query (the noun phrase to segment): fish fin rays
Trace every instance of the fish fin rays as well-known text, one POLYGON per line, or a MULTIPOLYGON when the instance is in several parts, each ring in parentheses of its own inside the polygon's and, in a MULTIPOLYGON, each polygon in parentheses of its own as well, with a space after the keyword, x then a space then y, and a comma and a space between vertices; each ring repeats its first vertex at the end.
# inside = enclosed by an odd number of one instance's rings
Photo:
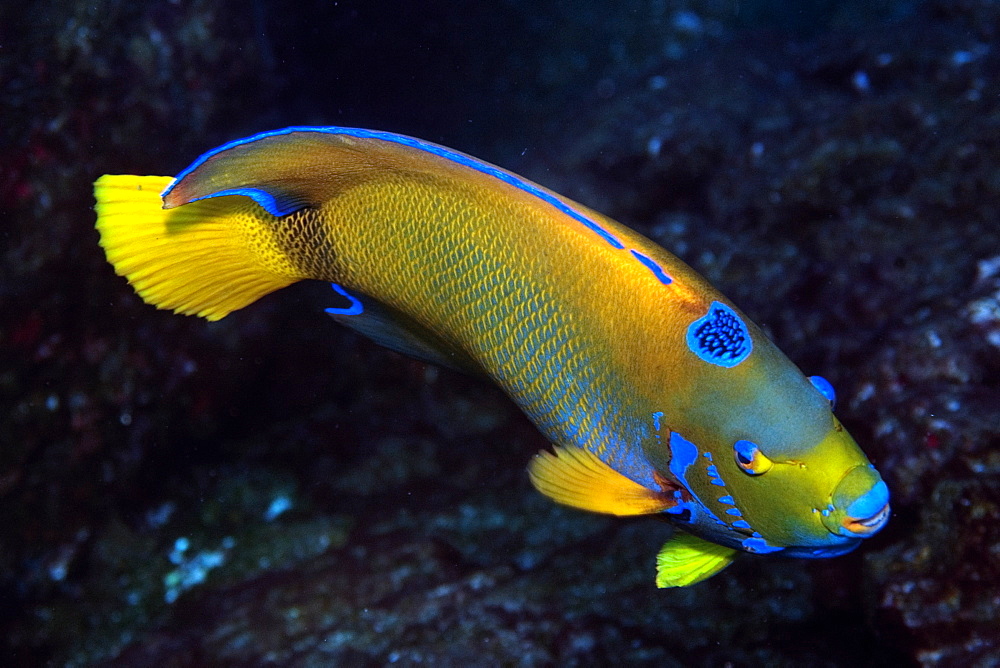
POLYGON ((273 243, 265 228, 274 219, 244 198, 229 197, 195 203, 173 210, 164 210, 161 192, 172 180, 168 177, 120 175, 104 175, 94 183, 99 241, 116 272, 125 277, 144 301, 160 308, 217 320, 273 291, 304 278, 280 252, 271 252, 266 262, 261 259, 259 244, 273 243))
POLYGON ((734 561, 737 550, 710 542, 679 530, 663 547, 657 556, 657 567, 656 584, 658 588, 685 587, 698 583, 718 573, 734 561))
POLYGON ((369 296, 356 293, 349 294, 337 284, 334 289, 349 300, 350 304, 347 308, 329 308, 325 311, 336 321, 378 344, 405 355, 424 361, 475 375, 483 375, 482 369, 469 356, 450 346, 428 330, 396 310, 369 296))
POLYGON ((679 502, 667 493, 654 491, 636 482, 616 471, 602 461, 598 456, 583 448, 556 445, 553 453, 540 451, 529 464, 528 471, 532 483, 538 491, 559 503, 584 510, 621 516, 651 514, 661 512, 679 502))

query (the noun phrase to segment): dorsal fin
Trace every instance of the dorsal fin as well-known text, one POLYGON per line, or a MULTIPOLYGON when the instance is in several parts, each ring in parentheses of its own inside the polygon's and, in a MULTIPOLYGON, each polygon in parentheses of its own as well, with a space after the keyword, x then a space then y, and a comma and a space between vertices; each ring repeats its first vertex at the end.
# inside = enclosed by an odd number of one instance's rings
POLYGON ((172 208, 195 201, 229 195, 242 195, 252 199, 274 216, 282 216, 305 207, 318 205, 354 183, 380 161, 379 143, 368 137, 323 131, 319 128, 287 128, 234 141, 203 154, 181 173, 163 192, 164 208, 172 208))
MULTIPOLYGON (((354 186, 389 172, 419 174, 421 178, 466 178, 477 172, 495 178, 564 209, 568 206, 561 198, 511 173, 462 153, 433 143, 389 132, 332 126, 328 127, 291 127, 259 134, 231 142, 203 154, 181 173, 163 192, 164 208, 170 209, 195 201, 230 195, 249 197, 273 215, 281 217, 304 207, 315 207, 354 186)), ((578 218, 583 214, 567 210, 578 218)))
POLYGON ((559 503, 588 511, 624 516, 658 513, 677 504, 680 500, 671 493, 654 491, 634 481, 611 468, 596 455, 585 449, 573 446, 556 446, 553 454, 543 450, 535 456, 528 467, 531 482, 539 491, 559 503))

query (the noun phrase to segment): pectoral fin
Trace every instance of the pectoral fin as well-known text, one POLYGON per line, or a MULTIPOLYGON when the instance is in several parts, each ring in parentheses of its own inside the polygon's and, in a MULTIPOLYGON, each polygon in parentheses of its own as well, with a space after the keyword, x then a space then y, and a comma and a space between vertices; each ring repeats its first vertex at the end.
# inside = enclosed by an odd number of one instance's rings
POLYGON ((529 464, 528 471, 532 484, 542 493, 559 503, 588 511, 624 516, 658 513, 677 504, 678 500, 672 493, 652 490, 619 473, 603 462, 597 455, 578 447, 554 446, 554 454, 546 451, 539 452, 529 464))
POLYGON ((333 284, 333 289, 349 301, 348 307, 330 308, 325 310, 336 321, 381 345, 417 359, 475 375, 483 375, 481 368, 466 354, 449 346, 431 332, 403 314, 366 295, 351 294, 339 285, 333 284))
POLYGON ((737 550, 706 541, 687 533, 679 532, 665 544, 657 556, 657 568, 656 585, 660 588, 691 586, 716 574, 733 562, 737 550))

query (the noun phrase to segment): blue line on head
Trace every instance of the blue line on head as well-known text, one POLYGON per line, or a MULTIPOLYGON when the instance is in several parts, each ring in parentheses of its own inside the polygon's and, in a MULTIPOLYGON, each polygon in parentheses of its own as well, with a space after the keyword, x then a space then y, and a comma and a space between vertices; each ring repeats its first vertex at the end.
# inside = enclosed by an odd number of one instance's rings
POLYGON ((659 265, 651 258, 634 249, 630 249, 631 254, 641 263, 649 269, 659 281, 665 285, 671 284, 672 280, 659 265))
MULTIPOLYGON (((282 129, 259 133, 253 136, 233 141, 203 154, 177 176, 161 195, 165 198, 176 184, 215 155, 236 147, 266 138, 300 132, 313 132, 376 139, 408 146, 431 153, 491 176, 535 196, 576 220, 595 233, 616 249, 624 249, 625 245, 598 223, 565 203, 553 194, 545 191, 514 174, 466 155, 441 146, 403 135, 388 132, 335 126, 293 126, 282 129)), ((285 211, 277 215, 286 215, 292 211, 285 211)), ((214 194, 199 199, 218 196, 214 194)))
POLYGON ((332 289, 336 292, 349 300, 350 304, 346 307, 334 307, 326 308, 325 312, 331 315, 360 315, 364 310, 362 302, 347 292, 342 287, 335 283, 331 283, 332 289))

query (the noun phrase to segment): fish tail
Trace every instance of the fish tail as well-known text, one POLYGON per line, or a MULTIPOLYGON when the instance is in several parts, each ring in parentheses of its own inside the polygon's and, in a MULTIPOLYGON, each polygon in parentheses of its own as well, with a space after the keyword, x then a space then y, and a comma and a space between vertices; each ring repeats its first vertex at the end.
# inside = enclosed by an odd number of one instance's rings
POLYGON ((220 197, 191 203, 172 209, 164 209, 161 194, 173 181, 172 177, 120 175, 103 175, 94 184, 98 230, 101 245, 117 274, 125 277, 144 301, 159 308, 216 320, 304 277, 278 245, 273 230, 276 218, 243 197, 220 197))

